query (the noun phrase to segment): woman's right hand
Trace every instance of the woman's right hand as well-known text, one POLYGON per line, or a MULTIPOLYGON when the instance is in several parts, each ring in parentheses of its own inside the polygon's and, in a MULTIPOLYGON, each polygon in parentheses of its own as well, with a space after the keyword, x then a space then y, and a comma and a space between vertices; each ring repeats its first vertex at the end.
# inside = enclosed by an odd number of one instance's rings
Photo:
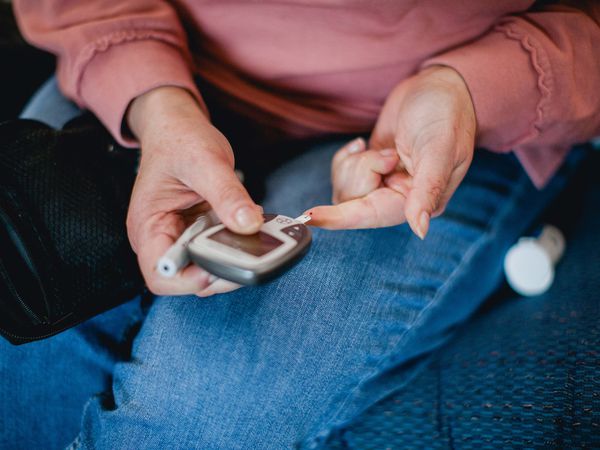
POLYGON ((149 289, 156 294, 166 295, 195 294, 204 296, 233 289, 236 285, 222 282, 212 283, 213 279, 208 273, 196 266, 191 265, 172 278, 161 277, 156 270, 157 261, 175 241, 190 222, 204 201, 208 202, 222 222, 229 228, 238 233, 249 234, 257 232, 263 222, 262 209, 255 204, 235 174, 233 152, 227 139, 213 126, 190 93, 183 89, 175 87, 159 87, 137 98, 131 103, 127 116, 128 125, 141 144, 141 160, 129 207, 127 226, 130 242, 137 255, 140 268, 149 289))

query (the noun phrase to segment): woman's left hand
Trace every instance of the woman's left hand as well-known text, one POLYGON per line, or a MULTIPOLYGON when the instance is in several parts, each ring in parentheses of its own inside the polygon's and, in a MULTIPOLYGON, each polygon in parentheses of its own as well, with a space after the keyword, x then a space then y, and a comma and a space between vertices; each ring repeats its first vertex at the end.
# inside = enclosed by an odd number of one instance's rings
POLYGON ((402 82, 392 91, 385 103, 368 145, 357 139, 337 152, 332 164, 333 206, 318 206, 307 211, 312 217, 311 224, 331 229, 372 228, 396 225, 407 221, 414 232, 423 239, 428 232, 430 218, 441 214, 450 198, 464 177, 472 160, 476 133, 476 119, 473 104, 467 87, 461 76, 450 67, 433 66, 402 82))

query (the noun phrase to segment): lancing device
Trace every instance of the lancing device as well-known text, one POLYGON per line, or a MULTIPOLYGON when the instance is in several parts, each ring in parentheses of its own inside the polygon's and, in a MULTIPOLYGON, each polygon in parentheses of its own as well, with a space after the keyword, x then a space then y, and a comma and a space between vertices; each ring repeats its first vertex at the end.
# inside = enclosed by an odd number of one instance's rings
POLYGON ((170 278, 174 276, 190 262, 189 254, 187 250, 187 245, 192 238, 219 222, 219 220, 212 209, 198 217, 182 234, 177 240, 158 261, 157 266, 157 271, 164 277, 170 278))
POLYGON ((211 211, 212 215, 206 219, 202 216, 184 232, 177 241, 158 262, 157 269, 162 276, 171 277, 192 261, 213 275, 240 284, 257 284, 273 278, 292 266, 301 259, 311 245, 311 231, 304 225, 312 218, 308 215, 302 215, 294 219, 286 216, 273 214, 263 214, 265 221, 258 233, 251 235, 241 235, 228 230, 211 211))

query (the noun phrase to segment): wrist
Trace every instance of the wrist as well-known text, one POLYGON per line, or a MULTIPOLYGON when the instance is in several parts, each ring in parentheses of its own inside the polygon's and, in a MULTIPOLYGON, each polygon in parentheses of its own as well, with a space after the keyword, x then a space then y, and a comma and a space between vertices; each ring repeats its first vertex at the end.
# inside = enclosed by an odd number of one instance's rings
POLYGON ((450 66, 440 65, 432 65, 422 70, 419 74, 426 77, 432 81, 442 84, 451 89, 465 93, 470 96, 468 88, 465 81, 460 73, 450 66))
POLYGON ((131 103, 126 114, 126 121, 127 125, 133 134, 139 141, 143 141, 145 135, 159 125, 163 125, 169 121, 176 120, 181 117, 194 118, 197 120, 209 122, 209 119, 190 92, 183 88, 171 86, 162 86, 153 89, 135 98, 131 103))
POLYGON ((477 135, 478 131, 477 121, 473 99, 469 88, 464 78, 457 70, 452 67, 443 65, 433 65, 425 68, 418 74, 423 76, 430 82, 436 83, 452 93, 452 94, 459 102, 463 107, 465 111, 468 111, 473 118, 476 130, 475 134, 477 135))

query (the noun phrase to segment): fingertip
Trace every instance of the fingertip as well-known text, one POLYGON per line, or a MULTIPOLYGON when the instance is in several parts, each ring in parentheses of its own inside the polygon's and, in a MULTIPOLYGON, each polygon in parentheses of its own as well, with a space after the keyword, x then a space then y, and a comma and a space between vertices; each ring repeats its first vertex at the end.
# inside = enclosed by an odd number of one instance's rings
POLYGON ((422 211, 419 216, 418 225, 419 230, 420 232, 420 236, 422 240, 424 239, 428 232, 430 223, 430 215, 426 211, 422 211))
POLYGON ((200 267, 192 263, 191 263, 176 275, 176 277, 168 281, 171 289, 173 293, 182 294, 186 294, 205 289, 210 285, 210 274, 200 267))
POLYGON ((357 228, 362 217, 356 210, 360 200, 350 200, 352 201, 343 202, 336 205, 323 205, 314 207, 305 213, 312 218, 307 224, 317 227, 332 230, 357 228))
POLYGON ((237 289, 241 287, 239 284, 228 281, 224 279, 216 278, 214 282, 196 294, 199 298, 205 298, 214 295, 227 293, 237 289))
POLYGON ((255 207, 248 205, 244 205, 236 210, 231 223, 223 222, 235 232, 242 234, 253 234, 258 232, 264 222, 264 218, 260 207, 255 207))
POLYGON ((366 150, 367 145, 365 140, 361 137, 359 137, 349 142, 346 146, 346 150, 348 154, 352 154, 360 152, 366 150))
POLYGON ((328 212, 331 207, 325 206, 317 206, 303 212, 303 215, 307 215, 311 217, 311 220, 307 224, 311 226, 321 227, 327 225, 327 220, 329 215, 328 212))
POLYGON ((418 227, 413 219, 406 219, 406 221, 408 224, 408 225, 414 234, 416 236, 420 239, 422 240, 425 238, 421 234, 418 227))
POLYGON ((428 232, 430 223, 430 214, 425 211, 421 211, 416 215, 407 213, 407 221, 410 227, 414 234, 422 240, 424 240, 428 232))
POLYGON ((198 283, 198 284, 202 289, 210 283, 210 274, 205 270, 193 263, 191 263, 183 269, 178 275, 180 279, 183 279, 198 283))

